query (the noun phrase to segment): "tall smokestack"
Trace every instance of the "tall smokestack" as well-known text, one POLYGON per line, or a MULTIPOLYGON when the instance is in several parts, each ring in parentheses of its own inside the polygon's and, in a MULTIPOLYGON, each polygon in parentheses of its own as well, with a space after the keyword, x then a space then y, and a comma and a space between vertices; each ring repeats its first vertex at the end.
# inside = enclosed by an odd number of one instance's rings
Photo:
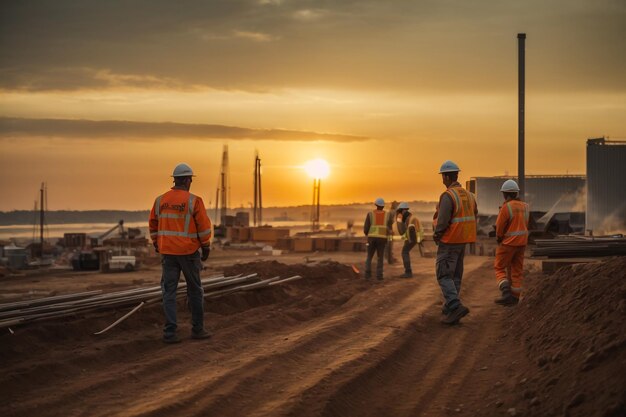
POLYGON ((518 183, 520 190, 519 197, 524 200, 525 186, 525 45, 526 33, 518 33, 517 37, 518 39, 518 183))

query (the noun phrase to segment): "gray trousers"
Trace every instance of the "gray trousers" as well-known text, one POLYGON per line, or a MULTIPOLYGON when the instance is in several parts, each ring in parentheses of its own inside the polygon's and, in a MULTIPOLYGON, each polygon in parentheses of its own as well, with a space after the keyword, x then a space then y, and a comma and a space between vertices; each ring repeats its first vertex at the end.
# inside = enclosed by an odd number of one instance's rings
POLYGON ((456 309, 461 302, 459 298, 463 273, 463 266, 465 250, 465 244, 448 244, 439 242, 436 261, 436 272, 438 283, 441 289, 446 305, 447 309, 452 310, 456 309))
POLYGON ((377 262, 376 275, 378 279, 383 279, 383 267, 385 248, 387 244, 387 238, 368 238, 367 255, 365 266, 365 277, 370 279, 371 275, 371 267, 372 259, 375 253, 377 254, 377 262))
POLYGON ((415 242, 409 242, 407 239, 404 243, 401 254, 402 254, 402 258, 404 267, 406 273, 412 273, 411 263, 410 256, 410 252, 417 243, 415 242))
POLYGON ((203 290, 200 279, 200 272, 202 265, 199 252, 194 252, 193 254, 187 255, 162 255, 162 272, 161 285, 163 300, 163 308, 165 316, 164 336, 173 336, 176 332, 177 326, 176 309, 177 311, 176 294, 181 271, 187 284, 187 291, 188 305, 191 312, 192 331, 197 333, 204 329, 203 297, 203 290))

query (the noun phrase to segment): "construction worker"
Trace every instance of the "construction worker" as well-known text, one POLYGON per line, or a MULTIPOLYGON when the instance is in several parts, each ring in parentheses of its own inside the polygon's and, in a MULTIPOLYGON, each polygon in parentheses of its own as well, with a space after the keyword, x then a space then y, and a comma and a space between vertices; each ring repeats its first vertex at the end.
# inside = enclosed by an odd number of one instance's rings
POLYGON ((385 201, 381 198, 377 198, 374 203, 377 208, 367 214, 364 225, 364 233, 367 237, 367 256, 365 266, 365 278, 369 280, 371 277, 371 262, 375 252, 377 255, 377 261, 376 276, 378 281, 383 281, 383 268, 385 248, 391 228, 391 218, 384 209, 385 201))
MULTIPOLYGON (((385 248, 385 255, 387 259, 387 263, 390 265, 394 264, 398 260, 394 256, 393 251, 393 247, 394 233, 393 228, 391 228, 388 235, 387 240, 387 244, 385 248)), ((396 211, 399 204, 396 200, 391 203, 391 209, 388 213, 389 218, 388 221, 393 225, 393 216, 395 216, 396 211)))
POLYGON ((465 248, 466 243, 476 242, 476 225, 477 207, 474 195, 464 189, 458 181, 459 166, 451 161, 445 161, 442 165, 439 172, 442 176, 442 182, 447 188, 445 192, 441 194, 434 217, 434 240, 438 247, 436 265, 437 279, 446 303, 442 311, 445 316, 441 321, 446 324, 456 324, 463 317, 469 313, 469 309, 461 303, 460 296, 465 248))
POLYGON ((156 198, 150 214, 149 225, 150 234, 155 248, 162 256, 162 274, 161 283, 165 321, 163 340, 166 343, 178 343, 181 339, 177 336, 176 303, 176 293, 181 270, 187 284, 187 292, 188 304, 191 311, 192 338, 203 339, 211 336, 204 326, 203 300, 204 294, 200 279, 201 261, 205 261, 209 256, 212 233, 212 225, 201 198, 190 193, 189 190, 192 182, 193 172, 189 165, 182 163, 176 166, 173 172, 174 185, 171 190, 156 198))
POLYGON ((498 286, 502 296, 494 301, 498 304, 508 306, 517 304, 522 290, 524 254, 528 239, 529 206, 518 198, 519 188, 518 184, 512 180, 506 180, 501 188, 505 201, 501 208, 496 221, 496 235, 498 244, 494 266, 498 286), (507 268, 511 268, 510 281, 507 277, 507 268))
POLYGON ((409 205, 405 202, 401 202, 398 206, 396 213, 397 217, 396 222, 398 230, 404 240, 404 244, 402 250, 402 258, 405 271, 404 274, 400 275, 401 278, 410 278, 413 276, 411 267, 410 252, 414 246, 421 242, 421 238, 423 234, 419 220, 409 210, 409 205))

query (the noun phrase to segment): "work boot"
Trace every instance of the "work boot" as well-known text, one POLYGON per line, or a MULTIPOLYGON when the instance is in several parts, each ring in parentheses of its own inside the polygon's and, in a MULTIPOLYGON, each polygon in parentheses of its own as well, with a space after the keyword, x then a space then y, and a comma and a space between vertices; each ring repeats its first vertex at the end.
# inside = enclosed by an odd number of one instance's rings
POLYGON ((181 341, 181 339, 175 334, 171 335, 164 335, 162 341, 167 344, 171 344, 180 343, 181 341))
POLYGON ((413 276, 412 272, 408 271, 410 272, 405 272, 401 275, 398 277, 403 278, 412 278, 413 276))
POLYGON ((461 319, 469 313, 469 309, 461 304, 453 310, 448 313, 441 321, 442 323, 450 325, 457 324, 461 319))
POLYGON ((449 314, 450 310, 449 309, 446 305, 445 302, 442 306, 442 307, 441 311, 443 315, 445 315, 449 314))
POLYGON ((502 292, 501 296, 493 301, 495 302, 495 303, 500 305, 507 306, 511 306, 517 304, 517 300, 512 294, 509 288, 507 287, 503 287, 501 292, 502 292))
POLYGON ((194 339, 206 339, 211 337, 212 335, 211 333, 204 329, 198 332, 193 332, 192 330, 191 338, 194 339))

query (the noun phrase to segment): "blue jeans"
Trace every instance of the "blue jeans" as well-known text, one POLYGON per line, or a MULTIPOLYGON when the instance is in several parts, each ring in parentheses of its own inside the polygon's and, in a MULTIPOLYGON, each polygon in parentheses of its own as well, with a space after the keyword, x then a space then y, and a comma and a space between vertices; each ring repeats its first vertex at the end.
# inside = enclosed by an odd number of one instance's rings
POLYGON ((450 310, 456 309, 461 303, 459 297, 461 286, 463 271, 463 267, 465 248, 465 244, 448 244, 439 242, 436 263, 436 271, 437 279, 446 303, 446 307, 450 310))
POLYGON ((164 337, 172 336, 176 333, 177 325, 176 313, 177 307, 176 298, 176 294, 181 270, 187 283, 187 291, 188 305, 191 312, 192 331, 196 333, 201 332, 204 328, 203 297, 204 294, 200 279, 200 272, 202 265, 199 252, 194 252, 193 254, 187 255, 162 255, 162 271, 161 286, 163 298, 163 308, 165 316, 164 337))

